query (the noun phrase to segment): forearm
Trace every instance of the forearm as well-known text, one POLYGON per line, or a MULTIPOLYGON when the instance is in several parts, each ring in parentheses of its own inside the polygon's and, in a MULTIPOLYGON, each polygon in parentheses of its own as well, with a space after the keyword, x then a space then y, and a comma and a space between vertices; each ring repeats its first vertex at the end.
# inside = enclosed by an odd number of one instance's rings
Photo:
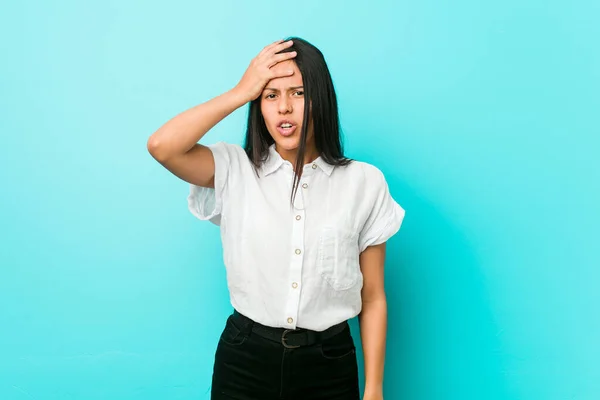
POLYGON ((359 316, 360 331, 364 357, 365 381, 365 394, 378 394, 382 393, 387 329, 387 303, 385 295, 375 300, 363 302, 362 310, 359 316))
POLYGON ((236 89, 232 89, 204 103, 200 104, 181 113, 171 119, 158 129, 155 133, 151 135, 148 141, 148 148, 152 148, 157 157, 162 159, 166 159, 174 155, 184 154, 192 148, 210 129, 227 116, 238 108, 245 104, 248 100, 241 92, 236 89))

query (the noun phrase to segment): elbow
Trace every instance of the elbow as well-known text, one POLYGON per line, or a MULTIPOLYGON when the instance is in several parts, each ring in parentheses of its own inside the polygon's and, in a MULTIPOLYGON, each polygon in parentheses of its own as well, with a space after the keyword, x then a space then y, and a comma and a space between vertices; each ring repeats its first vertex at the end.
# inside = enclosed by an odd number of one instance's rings
POLYGON ((151 135, 146 144, 148 152, 158 161, 161 162, 165 161, 167 157, 166 157, 164 153, 164 149, 159 140, 155 135, 151 135))

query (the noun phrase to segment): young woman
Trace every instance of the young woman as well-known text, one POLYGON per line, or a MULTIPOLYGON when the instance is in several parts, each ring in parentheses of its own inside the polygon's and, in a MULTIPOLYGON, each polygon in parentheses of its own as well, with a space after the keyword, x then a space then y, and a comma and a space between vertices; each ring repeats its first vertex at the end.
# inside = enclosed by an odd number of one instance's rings
POLYGON ((148 149, 154 158, 175 175, 191 184, 188 200, 189 210, 198 218, 220 225, 230 299, 234 310, 227 320, 216 350, 212 382, 212 399, 269 400, 281 399, 324 400, 360 399, 356 351, 347 321, 358 315, 365 363, 365 400, 381 400, 387 323, 387 309, 383 277, 385 242, 399 230, 405 211, 391 197, 384 175, 374 166, 344 157, 341 144, 336 95, 330 74, 322 53, 304 39, 294 38, 269 44, 253 60, 234 89, 173 117, 148 139, 148 149), (197 144, 214 125, 246 103, 250 103, 245 146, 220 142, 209 145, 197 144))

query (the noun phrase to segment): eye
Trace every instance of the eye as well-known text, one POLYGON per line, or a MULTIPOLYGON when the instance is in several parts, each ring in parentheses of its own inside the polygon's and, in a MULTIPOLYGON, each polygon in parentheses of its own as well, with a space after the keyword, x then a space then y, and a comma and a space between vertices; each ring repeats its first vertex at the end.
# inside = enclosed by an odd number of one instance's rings
POLYGON ((275 94, 274 93, 270 93, 266 95, 265 98, 266 99, 270 99, 274 98, 275 94))
POLYGON ((305 92, 301 90, 297 90, 299 91, 294 92, 294 95, 302 96, 304 93, 305 92))

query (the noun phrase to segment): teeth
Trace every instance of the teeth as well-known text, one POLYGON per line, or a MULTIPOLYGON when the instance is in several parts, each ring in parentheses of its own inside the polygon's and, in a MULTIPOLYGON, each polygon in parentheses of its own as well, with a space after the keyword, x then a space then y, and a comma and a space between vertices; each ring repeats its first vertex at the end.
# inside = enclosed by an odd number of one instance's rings
POLYGON ((283 128, 291 128, 292 126, 292 125, 288 123, 285 123, 280 126, 283 128))

